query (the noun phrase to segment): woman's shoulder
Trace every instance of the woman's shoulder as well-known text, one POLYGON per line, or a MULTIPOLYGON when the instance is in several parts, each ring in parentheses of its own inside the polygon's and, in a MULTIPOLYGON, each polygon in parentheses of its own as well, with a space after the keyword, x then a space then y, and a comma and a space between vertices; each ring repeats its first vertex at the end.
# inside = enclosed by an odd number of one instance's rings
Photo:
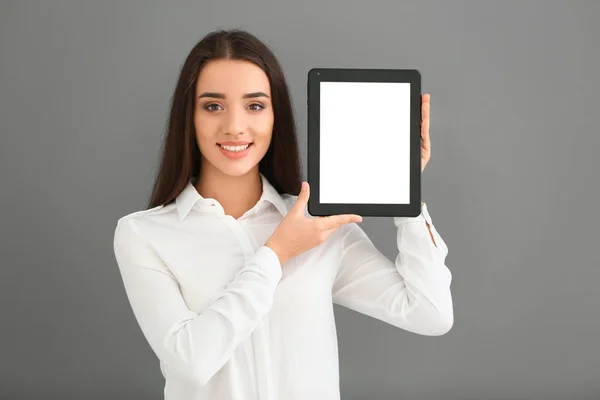
POLYGON ((287 212, 289 212, 296 202, 299 196, 287 193, 284 193, 280 195, 283 203, 285 205, 286 211, 287 212))
POLYGON ((284 193, 280 195, 281 198, 288 207, 289 208, 294 204, 298 197, 299 196, 287 193, 284 193))
MULTIPOLYGON (((282 194, 281 197, 285 205, 288 213, 297 201, 299 196, 297 195, 289 194, 285 193, 287 194, 282 194)), ((316 218, 316 217, 309 214, 308 212, 308 208, 306 206, 304 212, 305 216, 312 218, 316 218)))
POLYGON ((166 214, 173 211, 174 205, 170 204, 167 205, 161 205, 151 208, 140 210, 136 210, 127 214, 123 215, 117 219, 117 227, 128 225, 137 225, 142 222, 154 220, 158 218, 159 219, 166 214))

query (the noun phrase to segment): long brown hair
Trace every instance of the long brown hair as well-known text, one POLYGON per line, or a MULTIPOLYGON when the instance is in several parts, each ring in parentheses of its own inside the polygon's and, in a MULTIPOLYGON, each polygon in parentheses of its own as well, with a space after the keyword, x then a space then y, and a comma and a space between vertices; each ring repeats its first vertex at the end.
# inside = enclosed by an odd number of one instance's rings
POLYGON ((169 119, 162 147, 160 163, 149 202, 148 208, 165 205, 173 201, 185 187, 190 179, 198 177, 201 166, 201 158, 195 135, 194 115, 196 92, 196 84, 201 68, 209 61, 217 59, 245 60, 252 62, 264 70, 270 82, 274 117, 273 133, 269 149, 259 164, 259 170, 269 181, 280 194, 286 193, 296 195, 300 192, 302 177, 295 122, 291 100, 285 77, 278 61, 270 49, 254 35, 242 30, 218 30, 208 34, 197 43, 190 52, 183 65, 172 97, 169 119))

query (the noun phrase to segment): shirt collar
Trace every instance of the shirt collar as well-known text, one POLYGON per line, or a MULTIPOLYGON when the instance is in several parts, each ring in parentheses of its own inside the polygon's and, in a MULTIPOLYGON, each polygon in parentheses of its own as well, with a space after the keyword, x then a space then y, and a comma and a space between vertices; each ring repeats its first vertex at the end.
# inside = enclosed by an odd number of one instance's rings
MULTIPOLYGON (((202 197, 195 188, 193 181, 189 181, 184 189, 176 198, 176 203, 179 220, 182 221, 189 213, 196 204, 211 206, 217 203, 215 199, 202 197)), ((273 204, 281 215, 285 216, 288 211, 285 203, 281 196, 264 175, 260 172, 263 190, 262 194, 257 204, 257 206, 266 201, 273 204)))

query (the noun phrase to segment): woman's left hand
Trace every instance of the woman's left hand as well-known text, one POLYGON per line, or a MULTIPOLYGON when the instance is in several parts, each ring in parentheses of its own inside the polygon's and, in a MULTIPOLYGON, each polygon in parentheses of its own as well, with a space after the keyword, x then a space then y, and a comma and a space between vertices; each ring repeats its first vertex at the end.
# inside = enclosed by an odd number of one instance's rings
POLYGON ((431 147, 429 130, 430 124, 430 94, 423 94, 422 97, 422 108, 421 112, 422 116, 421 127, 421 136, 422 140, 421 149, 421 159, 422 173, 431 156, 431 147))

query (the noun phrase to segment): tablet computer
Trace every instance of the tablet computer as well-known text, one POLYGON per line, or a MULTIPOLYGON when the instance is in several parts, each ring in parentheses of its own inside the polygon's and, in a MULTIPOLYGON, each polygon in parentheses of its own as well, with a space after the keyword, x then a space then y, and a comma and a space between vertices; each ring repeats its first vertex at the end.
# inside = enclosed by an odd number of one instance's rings
POLYGON ((309 71, 307 84, 308 128, 308 181, 311 186, 307 212, 314 216, 324 216, 338 214, 357 214, 363 216, 418 216, 421 212, 421 77, 417 69, 370 69, 314 68, 309 71))

